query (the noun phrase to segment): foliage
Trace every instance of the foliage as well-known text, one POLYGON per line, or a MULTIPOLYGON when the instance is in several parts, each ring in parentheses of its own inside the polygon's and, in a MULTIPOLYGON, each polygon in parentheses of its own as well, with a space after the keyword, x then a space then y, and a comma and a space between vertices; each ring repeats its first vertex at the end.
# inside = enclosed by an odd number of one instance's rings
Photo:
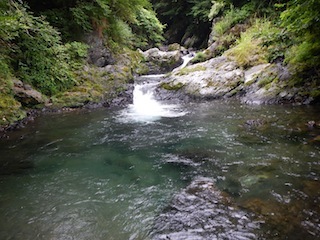
POLYGON ((65 9, 63 4, 58 5, 57 9, 43 11, 40 13, 46 15, 51 23, 60 29, 67 40, 78 40, 70 37, 70 31, 74 33, 73 35, 77 36, 80 28, 83 32, 89 32, 94 31, 98 32, 99 36, 107 39, 107 44, 116 52, 124 46, 129 47, 145 47, 157 44, 164 40, 162 36, 164 27, 157 18, 148 0, 122 0, 118 1, 100 0, 88 1, 90 0, 81 0, 77 1, 71 1, 69 8, 65 9), (64 11, 64 17, 61 17, 60 10, 64 11), (59 18, 59 22, 55 21, 59 18))
POLYGON ((158 44, 164 41, 163 35, 164 25, 160 23, 160 22, 156 16, 154 11, 143 8, 142 8, 138 10, 136 20, 133 25, 133 27, 132 27, 135 32, 135 39, 137 40, 135 44, 134 45, 138 47, 145 48, 152 47, 153 43, 158 44))
POLYGON ((197 52, 193 59, 191 61, 192 63, 196 63, 203 62, 209 59, 209 57, 207 53, 205 52, 197 52))
POLYGON ((84 64, 87 57, 89 46, 86 44, 79 42, 73 41, 75 42, 72 42, 65 44, 66 52, 68 55, 68 62, 72 69, 77 70, 81 68, 84 64))
POLYGON ((304 68, 308 68, 315 67, 319 66, 320 58, 320 46, 318 42, 311 40, 312 36, 308 35, 306 36, 305 37, 305 41, 295 45, 290 48, 286 55, 286 61, 293 65, 299 66, 303 69, 304 68))
POLYGON ((199 71, 205 71, 206 69, 206 67, 201 65, 193 65, 195 66, 191 66, 180 69, 178 73, 176 74, 181 75, 187 75, 187 74, 199 71))
POLYGON ((208 15, 208 18, 211 20, 218 16, 225 7, 226 6, 226 2, 222 1, 212 1, 212 5, 210 11, 208 15))
POLYGON ((282 26, 286 28, 289 36, 294 39, 293 45, 289 50, 286 55, 286 62, 290 64, 297 67, 301 71, 314 68, 315 69, 319 68, 320 64, 320 31, 319 18, 320 0, 293 0, 288 3, 288 8, 281 13, 282 26))
POLYGON ((176 84, 172 82, 166 83, 168 82, 165 82, 161 83, 160 87, 166 90, 171 91, 177 91, 184 87, 184 84, 180 82, 176 83, 176 84))
POLYGON ((263 32, 268 24, 265 25, 265 23, 260 21, 256 21, 254 25, 245 32, 241 33, 241 37, 237 41, 237 45, 226 52, 226 55, 232 58, 241 66, 245 68, 266 62, 267 58, 265 48, 263 50, 261 37, 260 32, 263 32))
POLYGON ((73 84, 72 75, 70 68, 68 64, 69 57, 66 53, 66 49, 61 43, 61 39, 58 32, 53 28, 41 17, 36 17, 30 14, 25 7, 10 0, 4 12, 5 19, 1 19, 0 24, 3 28, 0 34, 4 45, 10 47, 3 50, 1 47, 2 55, 6 57, 8 66, 11 72, 15 73, 14 75, 24 81, 34 86, 44 93, 50 95, 62 90, 65 90, 73 84), (10 19, 9 23, 6 19, 10 19))
POLYGON ((211 1, 205 0, 189 0, 189 3, 192 5, 190 10, 189 15, 199 20, 199 21, 206 22, 209 20, 209 16, 210 10, 212 4, 211 1))
POLYGON ((265 18, 263 19, 256 19, 252 24, 252 28, 249 30, 253 32, 255 37, 261 39, 261 46, 266 50, 267 58, 268 62, 273 62, 277 60, 284 60, 284 54, 286 50, 290 44, 290 40, 283 28, 280 27, 278 23, 275 23, 265 18))
POLYGON ((252 14, 253 8, 251 4, 247 4, 240 9, 239 8, 235 8, 231 6, 230 10, 227 11, 220 21, 219 21, 214 25, 213 29, 217 37, 221 37, 223 34, 237 23, 241 23, 243 22, 252 14))

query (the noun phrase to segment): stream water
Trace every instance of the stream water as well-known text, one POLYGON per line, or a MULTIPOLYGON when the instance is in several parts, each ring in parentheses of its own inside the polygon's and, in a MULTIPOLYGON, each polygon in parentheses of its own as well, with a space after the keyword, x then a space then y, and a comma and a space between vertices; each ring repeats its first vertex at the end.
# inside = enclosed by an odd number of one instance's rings
POLYGON ((186 187, 197 176, 209 177, 214 180, 217 187, 230 196, 234 205, 251 213, 261 222, 259 231, 265 239, 318 239, 320 232, 320 157, 319 132, 320 114, 319 107, 305 106, 251 106, 232 101, 216 101, 201 103, 189 103, 177 105, 155 101, 150 90, 160 76, 142 78, 136 87, 133 104, 123 109, 102 109, 89 112, 80 111, 42 116, 22 129, 10 133, 7 139, 0 139, 1 172, 0 179, 0 239, 105 239, 109 240, 138 239, 150 239, 155 217, 166 207, 174 195, 186 187))

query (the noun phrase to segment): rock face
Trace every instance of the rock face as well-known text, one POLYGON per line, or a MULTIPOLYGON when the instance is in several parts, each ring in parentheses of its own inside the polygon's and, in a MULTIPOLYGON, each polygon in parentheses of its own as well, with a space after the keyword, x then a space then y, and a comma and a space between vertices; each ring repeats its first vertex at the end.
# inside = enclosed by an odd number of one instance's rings
POLYGON ((185 89, 186 93, 194 96, 203 98, 208 99, 213 99, 222 97, 229 93, 239 85, 243 82, 243 71, 240 70, 234 62, 229 61, 224 57, 218 57, 202 63, 191 66, 177 73, 173 78, 175 83, 181 83, 185 85, 185 89))
POLYGON ((182 56, 182 55, 179 50, 164 52, 166 51, 162 51, 157 48, 152 48, 142 53, 145 59, 147 68, 148 68, 148 74, 154 74, 165 73, 171 71, 178 66, 183 63, 182 56))
POLYGON ((229 198, 223 193, 216 188, 214 182, 210 179, 200 177, 192 182, 185 190, 175 196, 167 209, 156 218, 153 236, 154 240, 168 239, 175 240, 185 239, 202 240, 208 239, 212 240, 217 239, 259 239, 257 233, 259 222, 252 221, 249 215, 233 206, 229 198))
POLYGON ((228 98, 234 96, 241 99, 242 102, 250 104, 263 104, 286 103, 297 103, 308 104, 313 101, 313 97, 305 93, 313 90, 308 86, 302 86, 293 88, 290 84, 290 74, 287 68, 279 64, 261 64, 245 70, 241 68, 233 61, 224 56, 220 56, 201 63, 194 64, 178 70, 173 71, 171 75, 163 82, 157 90, 157 98, 164 100, 183 99, 181 100, 197 99, 204 100, 220 98, 228 98))
POLYGON ((13 80, 14 84, 13 90, 16 98, 21 102, 22 106, 27 107, 31 107, 36 105, 45 103, 45 100, 42 94, 36 90, 33 89, 30 85, 26 84, 19 80, 13 80))
POLYGON ((87 36, 86 41, 90 47, 88 51, 88 63, 94 65, 98 67, 104 67, 111 64, 115 63, 114 57, 113 59, 111 52, 104 46, 102 38, 100 38, 96 35, 91 35, 87 36))

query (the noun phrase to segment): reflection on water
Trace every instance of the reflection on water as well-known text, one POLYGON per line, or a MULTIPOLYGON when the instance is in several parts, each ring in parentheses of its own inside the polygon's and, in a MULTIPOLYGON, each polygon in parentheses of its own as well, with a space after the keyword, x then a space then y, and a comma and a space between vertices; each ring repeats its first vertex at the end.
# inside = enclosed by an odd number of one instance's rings
POLYGON ((243 210, 254 214, 257 221, 263 222, 260 227, 264 237, 268 239, 316 239, 320 232, 319 220, 320 216, 320 143, 320 118, 319 109, 315 107, 255 106, 241 105, 237 103, 215 101, 208 103, 196 103, 180 106, 187 114, 174 118, 158 117, 151 125, 143 122, 119 121, 123 116, 123 110, 98 110, 90 113, 76 112, 58 115, 40 117, 24 129, 11 133, 9 139, 1 140, 0 149, 1 161, 0 192, 0 239, 148 239, 155 219, 168 204, 174 195, 190 184, 191 180, 199 176, 212 178, 218 188, 229 195, 233 202, 243 210))

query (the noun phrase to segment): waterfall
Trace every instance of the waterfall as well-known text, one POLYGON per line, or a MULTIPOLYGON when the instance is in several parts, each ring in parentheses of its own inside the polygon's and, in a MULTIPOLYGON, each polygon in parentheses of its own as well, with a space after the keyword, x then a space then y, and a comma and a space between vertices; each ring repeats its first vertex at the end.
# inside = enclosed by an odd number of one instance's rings
POLYGON ((173 72, 181 69, 187 66, 187 65, 194 57, 194 53, 191 53, 182 57, 183 61, 182 65, 179 66, 173 70, 173 72))
MULTIPOLYGON (((181 109, 180 105, 176 104, 170 104, 159 101, 154 98, 154 91, 163 78, 165 74, 158 74, 156 75, 146 75, 138 77, 135 82, 135 87, 133 93, 133 104, 130 104, 127 109, 123 111, 120 117, 121 121, 149 122, 152 122, 160 119, 164 117, 168 117, 172 118, 182 116, 187 113, 181 109)), ((186 66, 193 57, 193 54, 190 54, 183 57, 183 64, 172 71, 176 71, 186 66)))

